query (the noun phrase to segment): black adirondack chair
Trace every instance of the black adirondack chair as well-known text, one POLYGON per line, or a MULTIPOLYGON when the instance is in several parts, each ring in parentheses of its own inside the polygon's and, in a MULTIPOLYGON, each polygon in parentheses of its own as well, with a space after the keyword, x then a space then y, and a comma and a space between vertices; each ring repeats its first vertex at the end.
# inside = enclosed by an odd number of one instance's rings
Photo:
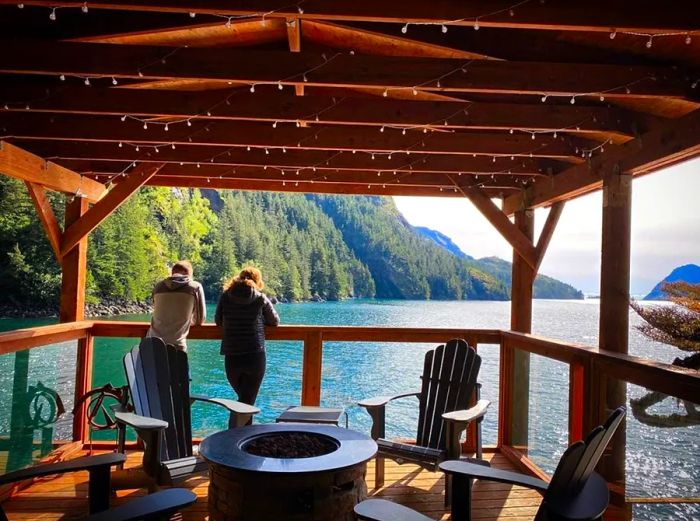
MULTIPOLYGON (((604 425, 594 428, 584 441, 579 441, 570 446, 563 454, 549 483, 533 477, 458 460, 446 461, 440 464, 440 469, 453 478, 454 495, 451 503, 452 519, 456 521, 467 521, 471 519, 471 487, 473 479, 488 480, 535 489, 543 494, 543 500, 535 518, 536 521, 590 521, 601 520, 609 503, 608 483, 594 470, 609 442, 626 414, 626 407, 620 407, 613 412, 604 425)), ((372 499, 356 504, 355 511, 360 520, 379 521, 431 521, 429 518, 406 507, 384 500, 372 499)))
MULTIPOLYGON (((400 462, 412 462, 435 472, 442 461, 459 457, 461 453, 460 436, 470 422, 477 421, 477 457, 481 458, 481 446, 480 423, 489 405, 488 401, 478 399, 478 386, 476 382, 482 358, 463 339, 454 339, 425 354, 421 391, 390 396, 383 396, 364 400, 358 403, 367 410, 373 421, 371 434, 378 444, 376 464, 376 487, 382 486, 384 482, 384 457, 400 462), (392 400, 416 395, 419 400, 419 418, 415 445, 385 440, 385 407, 392 400), (475 395, 478 401, 474 407, 468 408, 470 402, 475 395)), ((449 485, 446 489, 446 502, 449 495, 449 485)))
MULTIPOLYGON (((97 456, 87 456, 64 462, 40 465, 16 471, 0 476, 0 485, 3 485, 50 475, 81 471, 89 471, 88 498, 90 515, 85 521, 146 521, 167 520, 174 513, 196 501, 196 495, 187 489, 169 489, 137 499, 109 510, 111 467, 124 463, 126 455, 111 453, 97 456)), ((4 511, 0 505, 0 521, 8 521, 4 511)))
MULTIPOLYGON (((260 412, 258 408, 232 400, 189 394, 189 371, 187 353, 165 345, 160 338, 146 337, 124 357, 124 366, 135 413, 120 411, 115 413, 119 431, 119 449, 123 453, 126 426, 132 426, 145 445, 142 469, 151 482, 146 482, 151 488, 158 484, 171 484, 207 469, 206 462, 194 454, 191 427, 191 403, 198 401, 216 404, 229 410, 229 428, 245 425, 252 416, 260 412)), ((125 486, 130 480, 126 479, 125 486)))

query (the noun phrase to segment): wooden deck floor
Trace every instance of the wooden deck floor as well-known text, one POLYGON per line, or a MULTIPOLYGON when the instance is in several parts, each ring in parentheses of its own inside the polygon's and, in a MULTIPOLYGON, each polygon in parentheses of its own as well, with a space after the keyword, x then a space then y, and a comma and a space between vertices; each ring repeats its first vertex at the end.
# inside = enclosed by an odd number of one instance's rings
MULTIPOLYGON (((87 473, 76 473, 36 482, 3 505, 11 521, 41 520, 48 521, 77 519, 86 514, 87 473)), ((411 507, 437 520, 450 518, 443 506, 444 477, 441 473, 428 472, 412 465, 400 465, 387 461, 385 486, 378 490, 374 490, 374 460, 368 465, 367 481, 370 496, 385 498, 411 507)), ((480 520, 531 521, 542 499, 538 493, 521 488, 496 483, 478 482, 474 485, 473 500, 473 518, 480 520)), ((208 480, 206 476, 195 476, 182 485, 194 490, 200 498, 196 504, 183 512, 182 517, 184 521, 207 521, 207 494, 208 480)), ((486 454, 485 458, 490 460, 493 466, 506 469, 513 469, 512 464, 501 454, 486 454)), ((145 492, 141 490, 119 491, 114 505, 145 492)), ((129 456, 129 466, 139 464, 140 454, 134 453, 129 456)))

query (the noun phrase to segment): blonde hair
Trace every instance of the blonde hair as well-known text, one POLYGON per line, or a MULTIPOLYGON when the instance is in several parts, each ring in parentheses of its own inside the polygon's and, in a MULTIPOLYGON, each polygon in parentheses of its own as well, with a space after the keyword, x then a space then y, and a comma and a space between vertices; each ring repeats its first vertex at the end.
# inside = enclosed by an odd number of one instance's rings
POLYGON ((235 286, 243 284, 255 289, 262 290, 264 287, 264 283, 261 272, 260 270, 254 267, 246 267, 241 270, 239 274, 228 281, 224 285, 224 292, 235 286))

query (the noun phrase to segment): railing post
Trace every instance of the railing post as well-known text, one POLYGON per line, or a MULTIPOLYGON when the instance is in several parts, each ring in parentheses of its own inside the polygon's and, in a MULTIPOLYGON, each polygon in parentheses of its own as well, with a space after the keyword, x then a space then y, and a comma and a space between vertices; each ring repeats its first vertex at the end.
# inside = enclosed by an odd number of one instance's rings
POLYGON ((303 357, 302 382, 302 396, 301 401, 302 405, 313 406, 320 406, 322 365, 322 335, 321 331, 308 331, 304 340, 303 357))
POLYGON ((569 367, 569 416, 568 420, 569 432, 569 443, 571 444, 584 438, 584 416, 586 409, 586 378, 590 377, 589 372, 583 363, 577 361, 571 363, 569 367))
MULTIPOLYGON (((93 355, 93 337, 89 331, 85 338, 78 340, 76 363, 76 378, 74 396, 74 404, 77 403, 78 399, 90 390, 92 383, 93 355)), ((85 441, 89 434, 88 430, 87 413, 88 402, 84 402, 75 411, 73 422, 73 441, 85 441)))
POLYGON ((504 334, 502 334, 501 338, 499 362, 499 397, 498 426, 497 447, 512 446, 512 410, 513 404, 512 397, 513 366, 514 368, 513 353, 513 348, 504 334))

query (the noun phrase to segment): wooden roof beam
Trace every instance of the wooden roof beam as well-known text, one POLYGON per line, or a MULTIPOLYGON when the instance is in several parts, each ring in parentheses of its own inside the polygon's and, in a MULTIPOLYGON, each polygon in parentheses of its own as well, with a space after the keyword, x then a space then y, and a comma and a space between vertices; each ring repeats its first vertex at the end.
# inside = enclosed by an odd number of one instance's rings
POLYGON ((92 202, 98 201, 107 191, 105 185, 84 177, 59 165, 45 160, 5 141, 0 140, 0 173, 53 190, 85 197, 92 202))
POLYGON ((504 212, 509 215, 521 208, 537 208, 554 202, 568 200, 597 190, 602 187, 604 172, 614 171, 636 175, 645 174, 700 156, 700 109, 676 120, 665 121, 656 128, 629 142, 619 145, 607 147, 606 152, 593 158, 588 162, 574 166, 548 179, 537 181, 521 193, 509 196, 504 202, 504 212))
POLYGON ((44 157, 66 164, 65 160, 93 160, 107 162, 124 162, 141 161, 190 164, 205 163, 219 165, 261 167, 267 166, 288 169, 316 169, 320 171, 340 169, 351 171, 356 170, 459 173, 468 173, 505 175, 510 172, 514 174, 545 175, 549 169, 557 173, 566 164, 526 157, 512 161, 509 157, 499 158, 495 162, 484 156, 471 157, 460 155, 417 154, 413 156, 397 154, 390 159, 385 155, 377 156, 373 161, 368 154, 337 153, 324 151, 311 151, 291 149, 284 153, 279 150, 271 150, 269 154, 260 149, 253 149, 249 152, 242 148, 230 149, 205 146, 180 146, 173 150, 170 146, 162 147, 159 152, 143 147, 138 153, 133 146, 116 146, 112 143, 89 143, 66 141, 21 141, 21 145, 44 157))
POLYGON ((299 121, 305 123, 412 127, 426 126, 453 129, 497 130, 524 129, 535 131, 574 131, 584 133, 608 132, 623 138, 642 132, 660 120, 639 113, 601 106, 587 106, 582 103, 571 105, 533 104, 444 102, 385 99, 337 98, 314 96, 299 98, 277 91, 251 93, 247 90, 236 89, 224 92, 208 93, 156 92, 138 90, 64 87, 50 90, 12 86, 0 86, 0 105, 7 103, 10 111, 67 113, 121 116, 125 114, 141 117, 171 117, 177 120, 192 118, 207 120, 241 120, 292 123, 299 121))
POLYGON ((550 208, 546 221, 536 245, 536 260, 535 273, 538 272, 550 243, 559 220, 564 208, 565 202, 563 201, 559 201, 550 208))
POLYGON ((62 258, 75 247, 93 230, 110 215, 114 212, 134 193, 157 173, 164 165, 156 165, 142 164, 132 170, 125 179, 116 184, 106 195, 66 229, 62 236, 60 252, 62 258))
POLYGON ((574 149, 574 140, 555 139, 549 135, 533 139, 522 134, 455 132, 408 132, 404 135, 401 131, 390 129, 385 130, 314 125, 307 128, 298 128, 294 125, 272 125, 265 123, 239 122, 193 122, 191 127, 184 125, 171 125, 166 132, 164 124, 145 124, 141 122, 111 118, 58 116, 50 117, 39 114, 7 114, 0 114, 0 136, 22 139, 61 140, 80 140, 86 142, 125 142, 142 145, 163 146, 196 144, 208 146, 269 149, 328 150, 392 155, 435 154, 449 154, 466 156, 481 155, 492 157, 540 157, 577 163, 581 161, 574 149))
MULTIPOLYGON (((553 3, 529 2, 513 9, 513 15, 498 0, 478 0, 467 2, 456 2, 441 0, 426 2, 415 0, 388 0, 381 2, 370 0, 350 0, 335 2, 319 0, 307 0, 301 5, 280 3, 276 0, 261 0, 231 3, 225 0, 215 0, 206 2, 170 0, 155 3, 136 0, 90 0, 90 9, 106 9, 186 14, 190 12, 201 14, 264 16, 268 18, 294 16, 315 20, 385 22, 402 23, 444 23, 474 27, 476 20, 480 26, 565 31, 585 31, 608 32, 613 28, 619 31, 636 31, 650 33, 697 30, 697 25, 689 15, 697 6, 694 0, 677 0, 670 9, 654 0, 638 0, 632 10, 625 0, 590 0, 583 5, 575 7, 568 3, 553 3)), ((24 0, 25 5, 81 8, 84 2, 80 0, 24 0)), ((16 5, 16 0, 0 0, 0 4, 16 5)))
POLYGON ((296 53, 219 48, 213 49, 179 48, 165 53, 163 47, 38 41, 0 40, 0 47, 9 50, 0 55, 0 72, 22 74, 61 75, 152 80, 177 79, 219 80, 250 84, 296 85, 355 88, 369 87, 410 92, 415 89, 438 92, 521 94, 570 97, 605 93, 623 98, 648 97, 685 97, 691 94, 691 81, 682 72, 669 67, 623 66, 587 64, 509 62, 490 60, 473 61, 425 58, 339 54, 323 57, 316 53, 302 52, 296 53))

